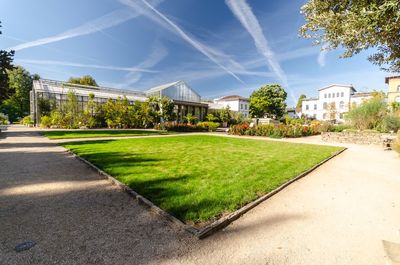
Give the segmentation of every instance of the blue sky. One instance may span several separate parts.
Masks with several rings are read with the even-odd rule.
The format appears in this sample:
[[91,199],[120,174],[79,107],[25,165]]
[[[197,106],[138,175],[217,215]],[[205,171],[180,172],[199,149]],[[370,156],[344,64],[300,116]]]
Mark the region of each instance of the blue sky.
[[304,21],[299,8],[306,2],[297,0],[266,1],[258,0],[100,0],[35,0],[0,0],[0,19],[3,33],[0,37],[0,49],[16,49],[15,63],[23,66],[32,73],[38,73],[42,78],[64,80],[71,76],[92,75],[100,85],[127,89],[142,90],[161,84],[180,80],[184,80],[205,98],[213,98],[230,94],[249,96],[253,90],[264,84],[279,83],[288,91],[288,105],[294,105],[299,95],[316,96],[318,88],[334,83],[343,84],[353,84],[358,91],[385,90],[384,77],[390,75],[367,61],[368,51],[349,59],[339,59],[340,51],[321,52],[320,47],[312,46],[312,41],[298,37],[298,30]]

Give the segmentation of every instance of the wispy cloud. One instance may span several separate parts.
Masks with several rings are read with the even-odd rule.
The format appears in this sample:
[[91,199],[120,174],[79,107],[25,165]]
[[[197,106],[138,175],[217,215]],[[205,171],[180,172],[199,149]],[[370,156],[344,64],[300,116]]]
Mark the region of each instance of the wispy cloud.
[[[154,46],[153,49],[152,53],[150,54],[146,60],[136,66],[137,68],[141,69],[145,69],[153,67],[163,60],[168,54],[167,50],[164,46],[157,42]],[[125,80],[121,85],[120,83],[120,87],[128,87],[134,84],[140,80],[142,78],[143,72],[133,71],[132,71],[125,76]]]
[[14,60],[18,63],[31,64],[40,65],[44,65],[65,66],[72,67],[87,68],[96,69],[113,70],[118,71],[137,72],[156,73],[157,71],[149,69],[138,67],[124,67],[107,65],[85,64],[77,63],[61,61],[49,60],[45,60],[23,59],[16,59]]
[[164,28],[174,33],[180,37],[197,50],[230,75],[240,82],[245,83],[235,74],[235,70],[243,70],[240,64],[231,59],[230,56],[227,55],[202,43],[186,32],[176,24],[159,11],[151,4],[145,0],[140,3],[138,1],[128,0],[120,0],[120,2],[136,10],[140,13],[146,16],[154,21]]
[[227,5],[235,16],[252,37],[255,43],[256,47],[260,54],[264,56],[271,71],[274,72],[277,77],[282,83],[284,86],[288,86],[287,78],[278,61],[275,57],[274,53],[269,46],[268,42],[263,33],[259,22],[249,6],[245,0],[226,0]]
[[[113,27],[141,15],[140,13],[130,9],[119,9],[121,10],[116,10],[84,24],[56,35],[27,42],[9,48],[8,50],[13,50],[17,51],[29,48],[40,46],[51,43],[56,42],[97,32]],[[164,0],[152,0],[153,5],[157,5]]]
[[319,65],[321,66],[319,67],[324,67],[326,64],[326,56],[328,51],[327,49],[329,45],[328,44],[324,44],[321,49],[319,53],[318,58],[317,60]]

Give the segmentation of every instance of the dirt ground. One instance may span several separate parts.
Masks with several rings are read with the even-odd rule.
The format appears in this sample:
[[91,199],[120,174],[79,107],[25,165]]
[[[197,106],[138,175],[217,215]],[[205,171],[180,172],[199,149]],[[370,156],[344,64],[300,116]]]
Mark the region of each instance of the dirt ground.
[[[67,153],[57,143],[39,135],[35,130],[13,125],[5,132],[0,133],[0,264],[207,264],[378,264],[384,264],[386,259],[381,240],[400,242],[400,159],[397,153],[373,146],[347,145],[348,149],[307,176],[261,204],[223,230],[203,240],[199,240],[160,217],[149,212],[129,196],[98,176],[94,171]],[[14,250],[16,244],[32,240],[37,244],[27,251],[18,252]],[[289,141],[321,143],[318,136]]]

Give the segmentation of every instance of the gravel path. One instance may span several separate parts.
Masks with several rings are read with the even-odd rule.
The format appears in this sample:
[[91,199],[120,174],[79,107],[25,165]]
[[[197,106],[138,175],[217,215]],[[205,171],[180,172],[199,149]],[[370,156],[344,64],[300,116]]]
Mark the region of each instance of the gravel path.
[[[13,126],[0,135],[0,264],[207,264],[380,264],[386,263],[381,240],[400,242],[400,158],[394,151],[382,151],[379,147],[350,145],[348,150],[252,210],[222,231],[204,240],[198,240],[162,218],[152,214],[127,195],[105,181],[85,165],[69,155],[55,143],[23,127]],[[17,253],[13,248],[24,241],[35,241],[36,245],[29,250]],[[305,139],[289,140],[319,143],[319,136]]]

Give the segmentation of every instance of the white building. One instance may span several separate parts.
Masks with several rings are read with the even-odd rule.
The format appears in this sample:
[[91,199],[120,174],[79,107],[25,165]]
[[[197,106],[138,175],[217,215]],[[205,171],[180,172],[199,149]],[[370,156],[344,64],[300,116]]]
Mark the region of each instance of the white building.
[[247,118],[248,116],[249,118],[249,99],[236,95],[231,95],[229,96],[225,96],[220,98],[214,99],[214,103],[209,104],[209,108],[212,109],[220,109],[228,107],[230,108],[230,110],[242,113],[243,117]]
[[370,92],[357,92],[355,88],[351,85],[340,85],[334,84],[329,86],[322,88],[318,90],[318,97],[312,98],[307,98],[303,100],[302,107],[302,115],[319,120],[330,120],[338,122],[344,122],[344,116],[343,114],[349,111],[350,107],[356,106],[366,99],[373,97]]

